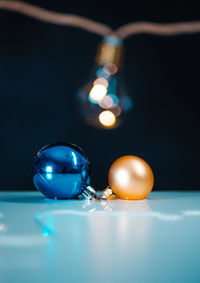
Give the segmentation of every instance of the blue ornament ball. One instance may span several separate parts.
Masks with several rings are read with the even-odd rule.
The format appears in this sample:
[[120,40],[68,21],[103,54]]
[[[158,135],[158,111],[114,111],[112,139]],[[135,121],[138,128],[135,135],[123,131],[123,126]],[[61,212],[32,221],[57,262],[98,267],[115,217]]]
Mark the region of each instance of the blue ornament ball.
[[73,144],[63,143],[58,143],[56,144],[48,145],[44,147],[39,151],[35,157],[33,167],[33,182],[36,188],[48,198],[55,199],[70,199],[75,197],[79,195],[90,182],[90,164],[82,149],[77,146]]

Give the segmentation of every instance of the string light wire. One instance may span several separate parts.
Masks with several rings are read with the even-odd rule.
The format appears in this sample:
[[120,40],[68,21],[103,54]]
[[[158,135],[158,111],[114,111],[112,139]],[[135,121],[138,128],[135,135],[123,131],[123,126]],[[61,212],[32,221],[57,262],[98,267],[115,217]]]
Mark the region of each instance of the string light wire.
[[170,23],[168,23],[161,24],[161,23],[140,22],[139,22],[123,25],[122,27],[118,28],[116,32],[115,31],[116,36],[120,38],[120,39],[124,39],[132,35],[141,34],[143,33],[148,34],[164,36],[174,36],[183,34],[187,34],[196,33],[200,32],[200,21],[195,21],[191,22]]
[[113,31],[110,27],[92,20],[79,16],[71,14],[65,14],[47,10],[30,4],[24,3],[26,2],[3,0],[5,1],[0,1],[0,9],[8,10],[17,12],[36,19],[42,21],[47,22],[53,24],[71,26],[77,27],[85,30],[99,35],[104,36],[110,35]]
[[66,14],[47,10],[43,8],[39,7],[19,1],[4,0],[0,1],[0,9],[8,10],[20,13],[38,20],[46,22],[53,24],[70,26],[77,27],[104,37],[110,35],[114,35],[123,40],[132,35],[141,34],[148,34],[164,36],[173,36],[185,34],[189,34],[196,33],[200,32],[200,21],[187,22],[171,23],[161,23],[139,22],[132,23],[126,24],[120,27],[115,31],[110,27],[104,24],[79,16],[71,14]]

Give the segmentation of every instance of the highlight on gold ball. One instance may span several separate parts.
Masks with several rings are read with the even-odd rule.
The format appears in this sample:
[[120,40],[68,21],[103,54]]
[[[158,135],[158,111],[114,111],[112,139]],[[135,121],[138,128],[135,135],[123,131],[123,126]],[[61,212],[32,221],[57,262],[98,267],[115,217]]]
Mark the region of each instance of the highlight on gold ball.
[[[149,195],[152,190],[154,183],[154,177],[153,172],[151,168],[148,163],[139,157],[130,155],[126,155],[119,158],[112,164],[109,170],[108,176],[109,188],[111,190],[108,190],[108,187],[104,190],[102,195],[104,199],[108,196],[115,194],[119,198],[129,200],[134,200],[145,199]],[[112,194],[111,193],[112,190]]]

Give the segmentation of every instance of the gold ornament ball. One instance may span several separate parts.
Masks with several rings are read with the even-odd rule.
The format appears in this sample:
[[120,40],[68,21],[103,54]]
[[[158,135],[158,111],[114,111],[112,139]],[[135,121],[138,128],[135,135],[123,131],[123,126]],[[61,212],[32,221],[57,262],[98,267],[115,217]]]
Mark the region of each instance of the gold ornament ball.
[[129,155],[123,156],[117,159],[112,165],[109,171],[108,177],[109,185],[110,187],[117,196],[122,199],[133,200],[143,199],[147,197],[151,191],[153,187],[154,183],[154,176],[151,167],[142,159],[136,156]]

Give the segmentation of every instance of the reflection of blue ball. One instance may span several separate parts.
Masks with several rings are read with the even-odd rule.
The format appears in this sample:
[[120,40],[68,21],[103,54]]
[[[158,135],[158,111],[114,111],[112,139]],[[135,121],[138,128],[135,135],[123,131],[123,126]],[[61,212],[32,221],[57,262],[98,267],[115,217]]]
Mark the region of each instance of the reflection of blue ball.
[[90,165],[88,160],[81,149],[75,145],[71,144],[59,143],[58,144],[48,145],[42,148],[37,154],[34,160],[33,169],[33,181],[36,188],[48,198],[59,199],[69,199],[79,195],[90,182]]

